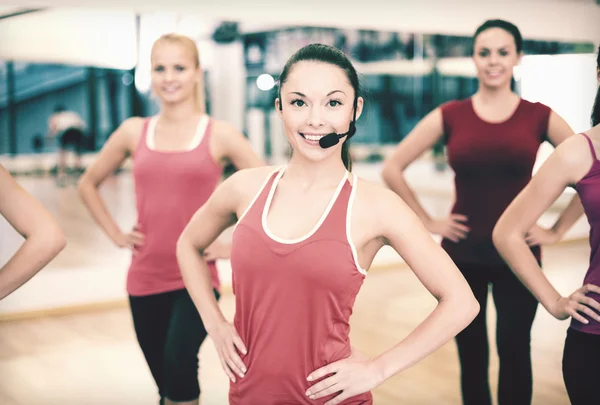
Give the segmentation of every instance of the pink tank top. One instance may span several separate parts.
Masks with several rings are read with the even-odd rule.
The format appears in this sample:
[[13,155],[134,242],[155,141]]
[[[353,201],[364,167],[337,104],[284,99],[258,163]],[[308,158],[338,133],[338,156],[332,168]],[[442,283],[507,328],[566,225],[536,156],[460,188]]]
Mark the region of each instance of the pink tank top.
[[[157,117],[153,117],[145,121],[143,132],[133,157],[133,173],[135,185],[137,216],[141,231],[145,236],[145,243],[132,258],[127,280],[127,292],[134,297],[161,293],[185,288],[176,257],[176,243],[181,233],[195,212],[208,200],[222,176],[222,167],[214,161],[209,149],[211,134],[212,122],[207,116],[199,121],[196,134],[189,150],[169,152],[156,150],[148,146],[154,142],[154,133]],[[218,289],[220,285],[215,262],[210,262],[209,267],[211,271],[213,287]]]
[[[305,380],[310,373],[328,364],[348,357],[351,353],[349,320],[355,299],[363,283],[366,273],[357,263],[356,249],[350,240],[350,214],[356,187],[356,176],[352,186],[345,174],[322,217],[309,234],[294,240],[284,240],[272,234],[266,224],[267,214],[279,180],[285,171],[284,167],[268,177],[263,186],[236,226],[233,234],[231,263],[233,272],[233,288],[236,299],[236,310],[234,324],[248,350],[248,354],[241,357],[247,368],[246,376],[230,384],[229,400],[231,405],[244,405],[323,404],[336,395],[311,401],[305,394],[306,390],[316,383]],[[372,393],[366,393],[344,400],[343,404],[372,404]]]

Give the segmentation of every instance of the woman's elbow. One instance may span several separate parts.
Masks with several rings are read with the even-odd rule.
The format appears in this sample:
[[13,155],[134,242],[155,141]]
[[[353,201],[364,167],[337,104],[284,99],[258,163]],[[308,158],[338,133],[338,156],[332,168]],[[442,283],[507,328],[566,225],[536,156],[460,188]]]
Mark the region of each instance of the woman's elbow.
[[195,245],[193,243],[187,227],[180,235],[177,241],[176,246],[176,256],[179,261],[184,260],[183,258],[191,251],[196,251]]
[[511,239],[511,235],[513,234],[507,226],[505,222],[501,218],[496,224],[493,230],[492,235],[492,240],[494,245],[497,249],[502,247]]
[[398,173],[402,171],[402,169],[392,157],[388,157],[383,164],[381,175],[384,182],[388,186],[394,183],[396,177]]
[[454,296],[454,304],[455,308],[453,312],[457,317],[461,330],[470,324],[480,312],[480,304],[475,297],[470,287],[467,285],[464,291]]
[[81,178],[79,180],[77,184],[77,189],[79,196],[85,198],[85,197],[89,192],[91,190],[95,188],[98,188],[98,184],[91,179],[88,174],[83,174]]
[[481,310],[481,306],[475,297],[472,292],[471,292],[467,303],[464,304],[465,310],[465,317],[467,321],[465,327],[469,325],[477,316]]
[[50,222],[40,227],[38,231],[34,233],[26,239],[30,239],[36,251],[41,253],[47,262],[51,260],[55,257],[66,247],[67,243],[66,237],[63,231],[56,223]]

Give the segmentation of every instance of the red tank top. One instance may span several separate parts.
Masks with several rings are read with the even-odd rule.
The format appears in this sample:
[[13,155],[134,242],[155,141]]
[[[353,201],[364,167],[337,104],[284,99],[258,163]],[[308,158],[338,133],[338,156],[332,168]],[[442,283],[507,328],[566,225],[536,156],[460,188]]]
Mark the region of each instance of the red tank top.
[[[189,150],[169,152],[156,150],[152,147],[157,116],[145,121],[143,132],[133,156],[133,174],[135,185],[137,216],[141,231],[145,236],[145,243],[132,258],[127,280],[127,290],[130,295],[137,296],[156,294],[185,288],[176,257],[176,243],[181,233],[193,215],[208,199],[216,187],[222,176],[222,167],[215,162],[209,150],[212,122],[208,117],[202,118],[198,124],[197,131]],[[219,280],[215,262],[209,263],[214,288],[219,288]]]
[[[471,98],[461,101],[454,101],[444,104],[441,108],[449,164],[455,173],[455,185],[456,199],[452,212],[468,216],[467,226],[471,229],[466,239],[456,243],[444,238],[442,245],[454,261],[503,265],[504,261],[495,249],[492,239],[493,228],[503,212],[517,195],[529,183],[540,144],[546,140],[550,108],[540,103],[532,103],[522,99],[513,115],[502,123],[492,123],[482,120],[474,111]],[[540,259],[540,247],[532,247],[535,256]]]
[[[351,353],[349,320],[356,297],[367,273],[357,264],[356,250],[350,239],[350,215],[356,188],[356,175],[352,186],[345,174],[322,217],[309,234],[294,240],[284,240],[272,234],[266,224],[267,214],[279,180],[285,171],[283,167],[270,176],[237,224],[233,234],[231,262],[233,273],[233,287],[236,299],[235,326],[248,350],[248,354],[241,357],[247,367],[246,375],[230,385],[229,397],[231,405],[246,405],[323,404],[332,397],[310,400],[305,394],[306,390],[316,383],[305,380],[310,373],[328,364],[348,357]],[[365,393],[346,400],[343,404],[372,404],[372,394]]]

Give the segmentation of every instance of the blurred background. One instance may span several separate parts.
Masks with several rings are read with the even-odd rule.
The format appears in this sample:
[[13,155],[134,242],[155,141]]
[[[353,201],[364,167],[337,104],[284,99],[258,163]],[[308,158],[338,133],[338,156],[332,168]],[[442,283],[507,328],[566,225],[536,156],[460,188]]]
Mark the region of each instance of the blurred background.
[[[514,72],[513,89],[526,100],[543,102],[560,114],[578,132],[589,128],[589,117],[596,90],[595,55],[600,39],[600,0],[447,1],[442,0],[345,2],[308,0],[303,2],[222,0],[215,2],[115,0],[0,1],[0,6],[0,161],[26,189],[36,196],[59,220],[67,234],[68,246],[48,267],[17,292],[0,303],[0,404],[75,403],[90,403],[83,394],[94,391],[100,403],[112,403],[123,394],[132,403],[152,403],[152,386],[126,316],[125,277],[130,258],[127,251],[118,251],[97,228],[78,199],[75,180],[67,185],[55,183],[58,141],[48,137],[48,119],[59,105],[78,114],[85,124],[84,167],[93,161],[111,133],[128,117],[154,115],[159,108],[150,91],[150,48],[159,35],[172,32],[185,34],[196,40],[205,77],[208,114],[232,123],[248,137],[255,151],[270,163],[279,164],[287,160],[288,146],[274,104],[278,75],[288,57],[303,45],[316,42],[337,46],[349,55],[362,78],[366,107],[351,145],[358,175],[380,183],[381,161],[426,114],[447,100],[469,98],[478,88],[471,56],[473,31],[487,19],[502,18],[518,25],[525,39],[522,63]],[[90,313],[109,318],[75,321],[101,336],[101,323],[122,331],[103,340],[113,353],[108,358],[129,359],[132,369],[105,364],[100,383],[53,382],[35,388],[21,378],[38,366],[34,359],[45,356],[49,365],[78,357],[69,351],[30,353],[30,346],[43,347],[48,340],[54,349],[61,347],[63,325],[46,323],[46,329],[27,322],[49,322]],[[446,166],[443,147],[440,143],[408,169],[408,179],[432,213],[446,214],[453,201],[453,174]],[[541,340],[538,368],[553,369],[546,378],[547,388],[535,404],[567,404],[560,374],[560,353],[565,326],[539,313],[535,331]],[[135,207],[129,161],[101,190],[113,214],[124,229],[135,224]],[[567,236],[558,262],[576,263],[577,272],[567,279],[557,271],[556,276],[567,287],[578,285],[586,268],[587,222],[583,217]],[[355,316],[369,318],[370,311],[394,308],[399,313],[417,304],[424,312],[429,306],[394,299],[372,301],[363,297]],[[23,239],[0,217],[0,265],[18,248]],[[422,392],[423,401],[405,399],[402,403],[429,404],[457,403],[458,384],[451,380],[445,396]],[[377,258],[370,276],[376,280],[385,270],[402,268],[403,260],[384,248]],[[407,295],[421,288],[407,271],[401,280],[380,279],[386,285],[403,284]],[[550,225],[573,193],[568,189],[541,221]],[[218,368],[214,392],[206,404],[222,404],[225,383]],[[380,403],[400,404],[395,390],[389,387],[378,392]],[[107,347],[100,345],[88,350],[96,365],[105,363]],[[230,283],[230,270],[226,260],[218,263],[226,291]],[[535,171],[553,149],[545,143],[540,150]],[[103,391],[117,381],[128,381],[112,397]],[[146,384],[146,394],[126,391],[129,384]],[[458,369],[453,352],[443,359],[451,364],[453,379]],[[367,335],[356,339],[364,346],[373,346]],[[75,337],[84,333],[71,323]],[[233,313],[232,299],[223,303]],[[371,289],[384,288],[374,280]]]

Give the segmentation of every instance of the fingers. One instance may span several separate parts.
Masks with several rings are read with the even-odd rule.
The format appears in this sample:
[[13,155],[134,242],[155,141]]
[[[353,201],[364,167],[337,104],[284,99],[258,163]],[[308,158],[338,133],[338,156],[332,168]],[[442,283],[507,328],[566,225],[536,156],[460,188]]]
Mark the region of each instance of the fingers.
[[128,236],[129,241],[134,245],[138,246],[142,246],[144,243],[145,238],[143,234],[137,231],[132,231]]
[[[579,301],[581,303],[598,311],[600,311],[600,303],[599,303],[595,300],[592,298],[583,296]],[[595,315],[596,320],[600,319],[600,317],[596,316]]]
[[589,322],[587,319],[580,314],[581,313],[588,315],[591,318],[597,318],[591,309],[581,304],[577,304],[574,306],[569,308],[567,311],[574,318],[581,322],[581,323],[588,324]]
[[468,220],[468,217],[464,215],[460,214],[457,214],[455,213],[450,215],[450,218],[456,221],[465,222],[469,221]]
[[466,239],[467,235],[468,234],[464,232],[451,227],[448,227],[448,229],[442,233],[442,236],[456,243],[457,243],[462,239]]
[[205,251],[202,256],[202,258],[206,261],[216,261],[217,259],[216,255],[209,251]]
[[336,363],[331,363],[313,372],[307,377],[307,381],[315,381],[330,374],[334,374],[337,371],[338,367],[338,362],[334,362]]
[[450,219],[447,224],[448,227],[446,231],[443,236],[444,236],[456,243],[463,239],[466,239],[471,229],[463,223],[467,221],[467,216],[460,214],[451,214]]
[[525,239],[526,242],[528,246],[535,246],[540,244],[539,240],[536,237],[532,236],[527,236]]
[[232,345],[227,348],[226,357],[226,362],[232,372],[238,375],[243,378],[247,369],[241,359],[236,352],[234,347]]
[[229,367],[225,358],[226,357],[222,351],[223,350],[219,350],[218,352],[220,361],[223,369],[232,382],[236,382],[236,380],[235,376]]
[[593,284],[585,284],[581,289],[584,294],[591,292],[595,293],[600,294],[600,287]]
[[339,404],[345,400],[345,399],[349,398],[351,394],[345,391],[342,391],[342,393],[324,404],[325,405],[335,405]]
[[338,384],[337,377],[334,375],[316,384],[308,390],[307,389],[306,395],[311,399],[316,399],[320,398],[342,391]]
[[245,354],[243,355],[247,354],[247,349],[244,344],[240,336],[239,336],[236,331],[233,337],[233,343],[241,353]]
[[226,341],[226,346],[227,350],[226,355],[226,362],[233,372],[242,377],[244,376],[247,370],[245,365],[236,351],[236,346],[242,353],[246,354],[247,350],[241,339],[238,334],[235,328],[231,327],[231,331],[232,333],[227,336]]

